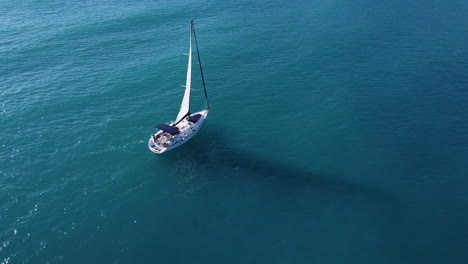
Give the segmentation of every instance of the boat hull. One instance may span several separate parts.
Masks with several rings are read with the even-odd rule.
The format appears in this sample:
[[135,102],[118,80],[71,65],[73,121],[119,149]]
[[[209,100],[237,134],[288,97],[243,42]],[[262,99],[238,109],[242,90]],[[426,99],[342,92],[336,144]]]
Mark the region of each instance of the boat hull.
[[195,122],[189,121],[189,118],[185,118],[175,126],[181,131],[176,135],[170,135],[161,130],[151,136],[148,142],[148,147],[153,153],[158,154],[162,154],[166,152],[170,151],[186,143],[198,133],[207,117],[209,110],[204,110],[190,115],[193,116],[200,115],[199,119]]

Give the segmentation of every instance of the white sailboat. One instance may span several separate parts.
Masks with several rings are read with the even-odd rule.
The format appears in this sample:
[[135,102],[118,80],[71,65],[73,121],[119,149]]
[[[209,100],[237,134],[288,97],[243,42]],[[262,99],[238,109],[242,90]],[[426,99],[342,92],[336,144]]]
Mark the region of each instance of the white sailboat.
[[[179,112],[175,121],[155,126],[159,131],[151,136],[148,143],[148,147],[153,153],[160,154],[169,151],[182,145],[192,138],[201,128],[210,110],[200,58],[198,50],[198,46],[195,31],[193,19],[190,24],[190,43],[186,82],[184,95]],[[192,69],[192,36],[194,37],[203,85],[205,93],[206,103],[206,108],[203,110],[195,113],[191,113],[190,108],[191,79]]]

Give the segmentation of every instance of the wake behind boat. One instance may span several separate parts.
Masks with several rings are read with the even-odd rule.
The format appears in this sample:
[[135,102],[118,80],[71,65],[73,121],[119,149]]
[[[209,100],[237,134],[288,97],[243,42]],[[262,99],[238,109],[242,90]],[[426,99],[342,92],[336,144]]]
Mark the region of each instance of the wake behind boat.
[[[210,110],[201,63],[193,20],[190,22],[190,41],[186,83],[184,96],[181,105],[180,110],[175,121],[155,126],[159,131],[151,136],[148,143],[148,147],[153,153],[160,154],[169,151],[182,145],[192,138],[199,130],[202,126]],[[195,113],[190,112],[191,75],[192,73],[192,36],[194,37],[196,46],[197,54],[206,100],[206,109]]]

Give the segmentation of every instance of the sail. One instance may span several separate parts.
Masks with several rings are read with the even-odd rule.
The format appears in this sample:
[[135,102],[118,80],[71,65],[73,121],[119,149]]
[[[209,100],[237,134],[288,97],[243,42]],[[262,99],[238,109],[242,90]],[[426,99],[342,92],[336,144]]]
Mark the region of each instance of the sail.
[[179,112],[176,119],[176,123],[180,121],[182,119],[189,113],[190,109],[190,102],[191,82],[191,77],[192,57],[192,26],[191,24],[190,33],[190,43],[188,65],[187,69],[187,73],[184,97],[183,98]]

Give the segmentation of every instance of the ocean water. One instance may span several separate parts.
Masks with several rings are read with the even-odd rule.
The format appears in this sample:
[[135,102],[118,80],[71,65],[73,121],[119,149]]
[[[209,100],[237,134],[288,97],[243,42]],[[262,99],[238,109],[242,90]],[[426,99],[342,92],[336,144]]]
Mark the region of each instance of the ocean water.
[[[408,1],[333,0],[251,1],[15,1],[0,1],[0,219],[0,263],[394,263],[468,263],[468,1]],[[156,124],[175,119],[182,98],[187,56],[189,20],[194,18],[212,111],[199,134],[182,147],[158,157],[147,149],[147,141]],[[199,75],[194,69],[194,110],[203,108],[203,92]]]

